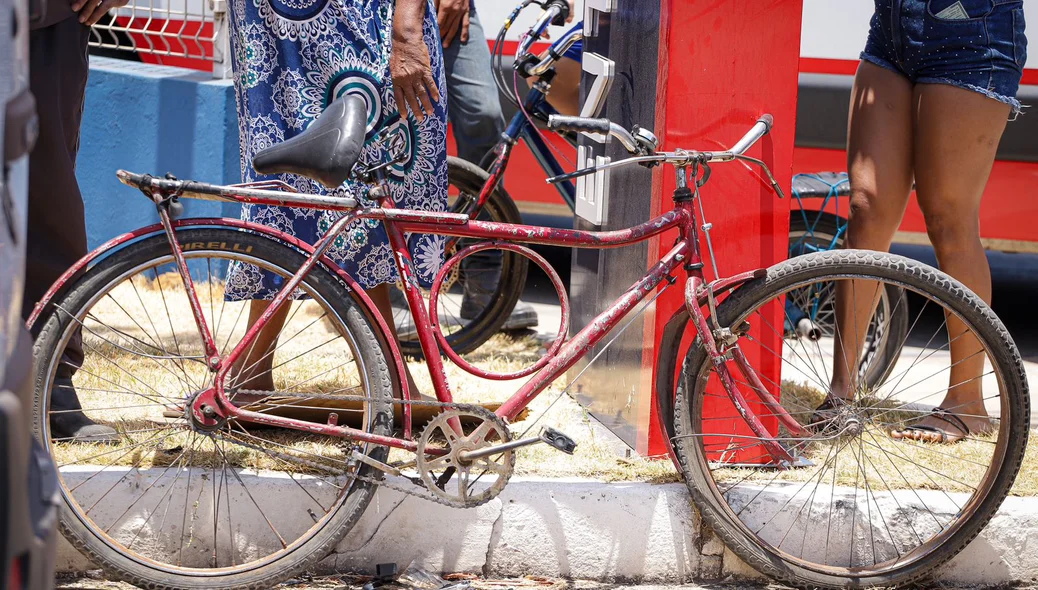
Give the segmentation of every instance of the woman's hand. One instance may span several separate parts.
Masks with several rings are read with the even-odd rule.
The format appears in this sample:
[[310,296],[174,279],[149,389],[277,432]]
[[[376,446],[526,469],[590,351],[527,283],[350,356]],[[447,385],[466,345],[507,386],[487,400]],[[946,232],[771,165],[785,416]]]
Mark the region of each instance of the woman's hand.
[[440,94],[433,77],[429,53],[423,37],[423,27],[426,4],[425,0],[397,0],[394,14],[392,50],[390,60],[390,68],[398,110],[405,116],[408,107],[418,120],[422,121],[425,115],[434,113],[434,103],[440,101]]

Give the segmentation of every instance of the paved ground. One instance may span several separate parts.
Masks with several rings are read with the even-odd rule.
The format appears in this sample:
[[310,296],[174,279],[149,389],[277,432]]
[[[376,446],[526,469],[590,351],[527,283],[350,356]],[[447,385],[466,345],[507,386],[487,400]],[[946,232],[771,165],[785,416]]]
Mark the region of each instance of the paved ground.
[[[752,585],[733,583],[681,585],[677,586],[615,584],[570,580],[557,580],[542,578],[520,578],[512,579],[468,580],[469,588],[476,590],[535,590],[609,590],[629,588],[644,590],[780,590],[787,588],[779,585]],[[334,576],[293,580],[278,586],[277,589],[298,590],[362,590],[365,580],[348,576]],[[59,578],[57,588],[64,590],[132,590],[134,586],[122,583],[105,581],[99,574],[94,576],[74,578]],[[411,583],[379,586],[385,590],[433,589],[437,586]],[[998,588],[1035,589],[1034,585],[972,586],[969,590],[994,589]],[[939,585],[940,590],[967,590],[967,588]],[[464,590],[466,581],[451,580],[464,585],[456,586],[457,590]]]

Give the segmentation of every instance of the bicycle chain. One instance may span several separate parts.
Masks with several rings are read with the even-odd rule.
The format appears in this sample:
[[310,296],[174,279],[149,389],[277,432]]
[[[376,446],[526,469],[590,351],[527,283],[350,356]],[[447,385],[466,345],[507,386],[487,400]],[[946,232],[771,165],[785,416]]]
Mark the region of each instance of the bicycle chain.
[[[390,482],[383,479],[346,472],[335,475],[383,487],[411,496],[453,508],[459,507],[431,493],[426,494],[409,487]],[[487,420],[496,421],[502,424],[507,428],[507,422],[496,414],[479,405],[453,402],[444,402],[429,400],[402,400],[394,398],[390,401],[394,405],[419,405],[460,410],[483,416]],[[308,394],[304,396],[293,396],[289,394],[277,395],[282,398],[303,397],[310,399],[324,399],[336,401],[361,401],[376,402],[385,401],[367,396],[339,396],[327,394]],[[264,449],[243,441],[229,439],[221,437],[228,442],[269,454],[271,451]],[[270,396],[270,391],[251,390],[238,390],[233,393]],[[420,476],[416,480],[403,476],[411,481],[412,485],[425,489],[425,485],[421,483]],[[292,457],[290,461],[311,463],[309,461]],[[248,404],[262,403],[262,400]]]

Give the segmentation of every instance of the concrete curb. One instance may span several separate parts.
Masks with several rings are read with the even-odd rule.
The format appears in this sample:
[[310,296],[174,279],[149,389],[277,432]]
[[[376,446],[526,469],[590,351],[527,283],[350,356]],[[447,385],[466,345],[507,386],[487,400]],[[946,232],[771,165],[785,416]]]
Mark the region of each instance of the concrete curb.
[[[615,483],[570,479],[515,478],[498,498],[476,509],[456,510],[382,488],[356,528],[321,565],[321,569],[340,571],[370,571],[376,563],[394,562],[440,572],[470,572],[493,576],[536,575],[610,581],[678,582],[715,580],[730,577],[759,577],[729,551],[701,522],[682,484]],[[1008,498],[985,532],[935,576],[942,582],[962,584],[991,584],[1038,580],[1038,498]],[[82,571],[94,567],[63,539],[58,548],[59,571]],[[286,481],[268,481],[262,494],[272,502],[296,484]],[[242,528],[266,526],[261,523],[240,523]]]

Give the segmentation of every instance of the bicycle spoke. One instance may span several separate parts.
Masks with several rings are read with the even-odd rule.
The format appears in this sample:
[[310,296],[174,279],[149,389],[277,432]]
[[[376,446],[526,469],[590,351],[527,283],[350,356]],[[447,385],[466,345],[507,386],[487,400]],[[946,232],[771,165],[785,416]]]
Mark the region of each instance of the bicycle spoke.
[[[131,278],[128,282],[132,287],[140,305],[155,333],[156,344],[158,341],[159,331],[154,322],[148,309],[148,307],[144,302],[136,285]],[[185,367],[180,363],[179,367],[183,376],[184,383],[189,385],[189,389],[193,385],[188,378]],[[143,272],[141,276],[143,277]]]
[[[259,512],[270,529],[281,544],[283,548],[287,548],[288,544],[276,528],[263,511],[236,470],[232,468],[231,473],[245,492],[249,499]],[[221,449],[221,454],[224,458],[225,462],[229,460]]]
[[[176,351],[178,356],[183,356],[180,346],[179,340],[176,334],[176,330],[173,325],[172,318],[165,295],[165,291],[162,286],[157,271],[154,267],[152,270],[155,277],[155,281],[166,312],[166,317],[169,324],[171,334],[173,338]],[[199,389],[198,384],[191,380],[182,363],[181,370],[192,385],[194,389]],[[180,282],[183,284],[182,278]]]

